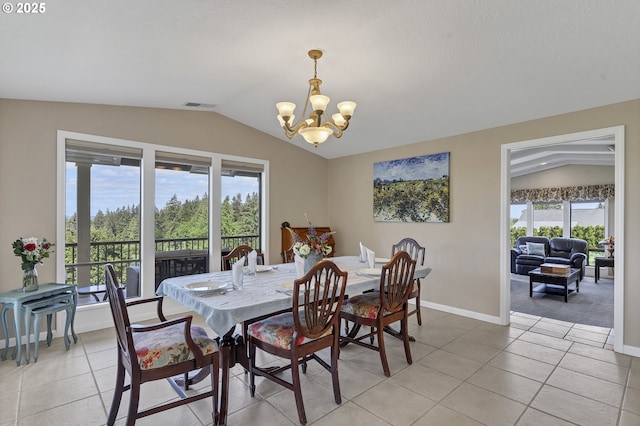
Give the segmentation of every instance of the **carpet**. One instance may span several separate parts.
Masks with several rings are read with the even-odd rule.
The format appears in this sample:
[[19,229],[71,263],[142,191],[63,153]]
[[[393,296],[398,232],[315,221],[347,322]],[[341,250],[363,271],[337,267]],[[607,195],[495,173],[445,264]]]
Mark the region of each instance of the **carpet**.
[[[511,274],[511,310],[518,312],[569,322],[604,327],[613,328],[614,306],[613,307],[614,279],[602,278],[596,284],[593,277],[585,277],[580,283],[580,291],[569,293],[568,303],[564,303],[564,297],[560,295],[554,295],[534,292],[533,297],[529,298],[529,277],[524,275]],[[572,283],[569,288],[575,288]]]

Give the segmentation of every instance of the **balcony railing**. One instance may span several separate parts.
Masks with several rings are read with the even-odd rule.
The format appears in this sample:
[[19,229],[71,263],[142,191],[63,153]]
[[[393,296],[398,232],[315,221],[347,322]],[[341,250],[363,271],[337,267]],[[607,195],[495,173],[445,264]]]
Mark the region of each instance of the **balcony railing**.
[[[78,262],[78,250],[77,243],[69,243],[65,244],[66,283],[77,284],[81,286],[102,283],[104,275],[104,265],[109,263],[113,265],[120,282],[126,282],[126,267],[131,266],[140,266],[140,241],[111,241],[109,242],[91,242],[90,247],[89,262]],[[155,252],[167,252],[181,250],[208,250],[209,243],[207,238],[181,238],[177,239],[159,239],[155,241]],[[260,250],[260,235],[242,235],[238,236],[221,237],[222,246],[221,251],[223,255],[238,245],[245,244]],[[89,268],[89,282],[78,283],[78,268]]]

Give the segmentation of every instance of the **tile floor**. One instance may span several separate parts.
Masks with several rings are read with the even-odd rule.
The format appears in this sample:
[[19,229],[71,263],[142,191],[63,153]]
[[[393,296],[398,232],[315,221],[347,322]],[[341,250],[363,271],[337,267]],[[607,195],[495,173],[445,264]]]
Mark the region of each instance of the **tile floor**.
[[[318,425],[595,425],[640,425],[640,359],[614,353],[611,349],[612,337],[609,329],[579,325],[514,313],[511,326],[505,327],[423,308],[423,326],[417,326],[414,316],[410,319],[411,333],[417,341],[412,344],[413,365],[405,362],[401,341],[387,337],[392,377],[384,378],[377,352],[354,346],[343,348],[339,365],[343,401],[341,405],[334,404],[329,373],[313,363],[304,377],[303,393],[309,424]],[[38,363],[18,367],[11,361],[0,362],[0,425],[104,425],[112,394],[115,370],[115,342],[112,329],[80,334],[78,343],[66,352],[61,339],[55,339],[51,347],[42,344]],[[247,378],[239,367],[231,371],[228,425],[298,425],[292,392],[258,377],[256,397],[251,399],[246,385]],[[138,425],[211,425],[209,402],[200,401],[139,420]],[[143,385],[141,405],[148,406],[173,398],[175,394],[166,381]],[[123,400],[117,424],[123,425],[127,404]]]

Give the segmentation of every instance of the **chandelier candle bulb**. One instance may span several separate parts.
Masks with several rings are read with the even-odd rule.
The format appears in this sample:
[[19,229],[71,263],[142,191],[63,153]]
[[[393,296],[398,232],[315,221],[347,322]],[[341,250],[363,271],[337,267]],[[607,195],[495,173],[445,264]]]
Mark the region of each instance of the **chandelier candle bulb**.
[[326,96],[322,95],[312,95],[309,99],[312,105],[313,110],[317,112],[319,111],[323,112],[325,111],[327,106],[330,101],[330,98]]
[[354,111],[356,107],[356,103],[351,101],[345,101],[337,104],[337,106],[342,116],[350,118],[353,114]]

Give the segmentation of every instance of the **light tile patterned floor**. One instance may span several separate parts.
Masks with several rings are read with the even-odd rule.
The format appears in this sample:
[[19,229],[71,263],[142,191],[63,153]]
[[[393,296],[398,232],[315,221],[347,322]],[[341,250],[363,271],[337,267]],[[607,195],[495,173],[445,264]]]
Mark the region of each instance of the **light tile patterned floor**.
[[[340,372],[343,401],[339,406],[334,403],[329,374],[315,364],[311,364],[304,379],[303,391],[309,425],[590,425],[640,425],[640,359],[614,353],[611,349],[612,337],[609,329],[585,326],[513,313],[511,326],[504,327],[423,308],[423,326],[416,326],[415,316],[410,319],[411,333],[417,340],[412,345],[413,365],[407,365],[400,340],[386,338],[392,377],[384,378],[377,352],[353,346],[342,349]],[[66,352],[61,339],[55,339],[51,347],[42,344],[38,363],[19,367],[12,361],[0,362],[0,425],[104,425],[112,397],[115,371],[115,342],[112,329],[81,334],[79,342]],[[298,421],[292,392],[258,377],[256,397],[250,398],[242,368],[232,369],[228,425],[297,425]],[[138,425],[211,425],[209,402],[200,401],[139,420]],[[143,385],[141,405],[148,406],[173,398],[175,394],[165,381]],[[127,404],[125,399],[121,407],[117,424],[122,425]]]

